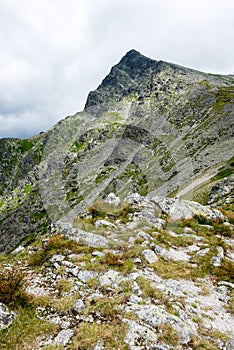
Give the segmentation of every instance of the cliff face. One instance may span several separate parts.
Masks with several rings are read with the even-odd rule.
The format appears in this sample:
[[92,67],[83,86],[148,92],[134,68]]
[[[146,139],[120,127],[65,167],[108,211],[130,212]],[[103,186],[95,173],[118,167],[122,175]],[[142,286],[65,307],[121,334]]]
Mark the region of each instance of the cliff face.
[[233,136],[234,106],[234,76],[217,76],[196,71],[165,62],[152,60],[143,56],[135,50],[130,50],[110,72],[97,89],[89,94],[84,111],[61,121],[47,132],[32,139],[24,140],[4,139],[0,140],[0,222],[1,228],[0,251],[10,250],[24,238],[47,229],[50,224],[59,221],[67,224],[95,200],[114,192],[122,198],[129,194],[137,192],[150,198],[156,195],[165,196],[180,196],[207,203],[210,192],[218,182],[232,175],[234,140]]

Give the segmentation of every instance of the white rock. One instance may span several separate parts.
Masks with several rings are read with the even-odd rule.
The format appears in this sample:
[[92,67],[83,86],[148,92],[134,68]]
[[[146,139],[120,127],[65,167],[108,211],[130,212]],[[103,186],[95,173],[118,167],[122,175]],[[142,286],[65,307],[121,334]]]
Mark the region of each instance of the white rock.
[[[130,349],[135,349],[133,350],[140,349],[148,349],[149,344],[153,344],[152,343],[156,344],[157,340],[157,336],[155,331],[154,333],[150,328],[143,326],[132,320],[127,319],[123,319],[123,321],[127,323],[129,327],[129,330],[125,338],[125,342],[130,346]],[[138,343],[139,345],[139,340],[142,345],[143,346],[137,346]]]
[[143,231],[139,231],[137,235],[137,237],[142,238],[145,240],[152,240],[153,238],[148,234]]
[[109,286],[118,285],[123,280],[123,276],[118,272],[114,270],[109,270],[105,273],[100,277],[99,276],[100,285],[103,286]]
[[100,220],[97,220],[94,225],[96,226],[94,227],[99,227],[104,226],[112,228],[115,228],[115,225],[112,223],[106,220],[102,220],[104,219]]
[[101,339],[100,342],[99,340],[94,349],[95,350],[104,350],[104,343]]
[[205,248],[203,249],[199,251],[198,251],[196,255],[199,256],[203,257],[204,256],[210,251],[210,248]]
[[126,226],[127,226],[128,229],[133,229],[137,228],[138,224],[137,222],[128,222]]
[[224,257],[224,251],[222,247],[218,246],[217,249],[218,252],[217,256],[213,257],[211,261],[212,265],[216,267],[222,266],[221,265],[222,261]]
[[137,296],[133,294],[130,296],[129,303],[131,303],[135,304],[136,303],[137,304],[141,302],[142,302],[143,298],[142,300],[142,297]]
[[56,263],[61,262],[65,259],[65,258],[66,257],[60,254],[55,254],[50,258],[50,262],[53,263],[58,262]]
[[83,301],[81,299],[77,299],[79,300],[76,300],[73,308],[76,312],[81,312],[85,309],[85,305]]
[[25,247],[24,247],[20,245],[21,246],[19,246],[11,253],[12,255],[16,255],[20,252],[23,252],[25,249]]
[[104,237],[103,236],[88,232],[83,231],[79,229],[75,229],[77,230],[73,230],[71,235],[69,237],[90,247],[95,247],[93,248],[100,247],[108,247],[108,240]]
[[101,258],[105,256],[106,255],[102,252],[98,251],[94,251],[93,253],[92,251],[92,255],[96,257],[100,257]]
[[143,322],[145,326],[149,326],[154,327],[161,324],[170,324],[177,332],[179,336],[179,342],[182,344],[187,344],[196,333],[196,329],[195,324],[191,323],[184,322],[178,317],[169,313],[161,307],[152,304],[146,305],[132,304],[126,309],[136,314],[139,319]]
[[153,264],[153,263],[157,263],[159,260],[157,256],[152,250],[148,249],[147,249],[143,251],[142,250],[142,255],[148,263]]
[[85,271],[81,270],[78,274],[78,278],[84,283],[88,282],[88,280],[92,278],[97,276],[97,273],[92,271]]
[[226,350],[234,350],[234,339],[229,341],[226,343]]
[[189,261],[191,257],[186,253],[187,252],[181,249],[176,249],[178,250],[171,248],[170,248],[168,252],[169,256],[169,259],[173,261]]
[[74,268],[77,266],[75,265],[69,261],[65,260],[64,259],[61,263],[62,265],[70,268]]
[[56,345],[67,345],[70,341],[70,340],[73,336],[74,335],[74,331],[70,329],[66,329],[61,331],[60,331],[56,337],[55,336],[54,343]]
[[80,269],[78,266],[73,268],[69,268],[68,267],[67,272],[73,275],[74,277],[78,277],[78,276]]
[[208,218],[213,220],[224,219],[223,214],[219,210],[213,209],[207,206],[204,206],[196,202],[184,200],[182,200],[175,198],[170,198],[160,197],[155,196],[151,200],[161,208],[161,210],[170,216],[172,220],[191,219],[195,215],[202,215]]
[[105,202],[113,204],[117,207],[120,203],[120,198],[115,195],[114,193],[110,193],[105,200]]

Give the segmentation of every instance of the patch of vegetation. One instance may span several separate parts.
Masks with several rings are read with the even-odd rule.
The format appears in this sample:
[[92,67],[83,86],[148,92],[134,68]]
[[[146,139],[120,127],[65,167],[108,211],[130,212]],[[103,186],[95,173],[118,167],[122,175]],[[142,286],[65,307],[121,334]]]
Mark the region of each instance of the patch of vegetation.
[[190,341],[189,345],[193,348],[191,349],[198,350],[213,350],[217,348],[217,344],[215,344],[212,340],[196,337],[195,337]]
[[159,259],[161,260],[155,264],[153,266],[156,273],[161,277],[167,279],[171,278],[176,279],[182,278],[186,279],[195,278],[197,274],[197,271],[188,263],[184,262],[164,261],[163,259]]
[[232,290],[232,296],[231,294],[230,305],[229,303],[230,307],[230,312],[234,317],[234,290]]
[[58,234],[57,234],[52,237],[49,240],[43,247],[43,248],[36,252],[30,255],[29,259],[28,260],[28,264],[31,266],[40,266],[44,263],[54,254],[65,253],[63,252],[67,250],[74,253],[87,252],[91,251],[94,249],[87,247],[83,246],[79,244],[74,240],[67,239],[64,235]]
[[2,208],[5,202],[4,198],[1,198],[0,201],[0,208]]
[[155,299],[163,300],[163,293],[159,290],[153,286],[152,281],[151,281],[148,279],[141,276],[139,276],[136,281],[137,281],[138,284],[142,291],[142,296],[143,298],[147,298],[149,297]]
[[84,197],[81,195],[79,195],[79,189],[78,189],[74,187],[70,189],[66,194],[66,199],[72,208],[77,205],[83,200],[84,200]]
[[221,236],[227,237],[231,237],[234,233],[232,229],[230,228],[231,227],[225,224],[221,223],[216,222],[218,223],[214,223],[213,228],[212,230],[214,234],[223,235]]
[[10,307],[11,308],[16,309],[20,307],[26,307],[30,305],[31,304],[31,300],[30,298],[25,291],[24,283],[23,280],[24,276],[20,271],[16,270],[1,270],[0,273],[0,296],[1,302]]
[[22,153],[29,151],[34,145],[34,144],[31,140],[27,139],[23,139],[18,141],[19,143],[19,148]]
[[71,149],[72,152],[77,152],[83,149],[87,146],[87,143],[85,142],[80,142],[80,143],[77,141],[76,141],[72,144]]
[[202,215],[194,215],[193,219],[196,220],[199,225],[211,225],[214,223],[211,220],[206,217]]
[[73,285],[72,282],[66,279],[60,279],[57,283],[56,287],[60,293],[69,292],[72,288]]
[[178,334],[172,326],[168,324],[164,324],[162,325],[158,325],[157,328],[158,334],[157,332],[158,340],[159,342],[166,343],[174,346],[178,344],[179,340]]
[[222,168],[216,175],[212,180],[220,180],[229,176],[233,174],[234,173],[234,169],[230,168]]
[[233,102],[234,98],[234,88],[230,86],[229,87],[223,86],[218,88],[218,92],[215,95],[216,101],[214,105],[213,104],[213,108],[217,113],[221,112],[224,106]]
[[106,180],[105,179],[111,172],[115,170],[115,168],[113,167],[107,167],[103,169],[102,169],[100,173],[96,176],[95,181],[96,184],[98,185],[104,181],[102,180]]
[[31,184],[26,184],[24,190],[25,194],[28,196],[30,194],[32,186]]
[[100,324],[96,321],[92,323],[84,322],[80,323],[77,329],[77,333],[72,342],[70,346],[70,350],[78,350],[76,349],[82,350],[93,349],[97,345],[98,341],[104,341],[105,347],[106,350],[111,350],[116,349],[123,350],[127,350],[130,348],[124,343],[124,339],[126,335],[128,328],[126,323],[117,322]]
[[156,238],[154,239],[157,244],[160,244],[167,248],[168,248],[172,245],[179,247],[186,247],[193,244],[195,240],[192,237],[188,236],[180,236],[182,235],[174,236],[170,235],[167,231],[163,231],[154,237]]
[[230,200],[230,202],[223,205],[222,204],[222,208],[219,208],[222,212],[228,219],[229,223],[232,223],[230,224],[234,225],[234,200],[233,198],[231,202]]
[[129,293],[125,293],[120,295],[112,297],[104,296],[100,298],[89,300],[86,301],[86,307],[83,311],[84,315],[88,315],[92,314],[94,318],[96,318],[105,322],[115,323],[117,324],[122,322],[122,318],[124,313],[124,310],[120,310],[120,305],[127,302],[129,298]]
[[117,207],[115,204],[109,203],[102,201],[95,201],[88,209],[88,210],[92,216],[92,218],[96,220],[101,219],[105,219],[107,218],[115,220],[119,219],[122,223],[126,223],[128,221],[129,215],[130,214],[134,212],[134,210],[130,204],[126,202],[121,202]]
[[104,263],[103,262],[109,266],[125,273],[129,273],[133,271],[135,266],[133,261],[126,257],[128,256],[124,254],[115,254],[110,252],[111,253],[107,253],[100,263]]
[[75,301],[77,298],[77,296],[75,295],[71,295],[73,296],[64,297],[56,299],[50,301],[49,305],[57,312],[58,312],[63,315],[64,314],[68,314],[70,311],[71,313],[74,306]]
[[144,196],[148,194],[149,190],[148,178],[144,171],[140,168],[140,166],[135,164],[132,162],[127,166],[123,172],[118,178],[120,181],[124,181],[125,182],[130,181],[133,183],[136,190],[140,195]]
[[34,310],[30,308],[25,309],[19,308],[17,313],[17,317],[9,328],[0,331],[0,348],[6,350],[37,349],[38,347],[41,336],[49,336],[50,334],[54,334],[57,330],[58,326],[51,323],[44,322],[37,317]]

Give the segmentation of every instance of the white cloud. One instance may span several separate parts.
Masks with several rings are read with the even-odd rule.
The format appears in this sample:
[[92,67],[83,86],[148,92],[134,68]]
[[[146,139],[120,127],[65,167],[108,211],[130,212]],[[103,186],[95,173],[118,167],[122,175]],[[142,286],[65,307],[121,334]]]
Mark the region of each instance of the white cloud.
[[234,48],[232,44],[234,29],[233,19],[234,7],[233,0],[190,0],[115,0],[111,1],[103,0],[42,0],[38,1],[20,0],[0,1],[0,136],[28,136],[52,126],[56,121],[83,108],[88,92],[96,87],[110,70],[130,48],[134,48],[153,58],[165,60],[193,68],[216,73],[234,73]]

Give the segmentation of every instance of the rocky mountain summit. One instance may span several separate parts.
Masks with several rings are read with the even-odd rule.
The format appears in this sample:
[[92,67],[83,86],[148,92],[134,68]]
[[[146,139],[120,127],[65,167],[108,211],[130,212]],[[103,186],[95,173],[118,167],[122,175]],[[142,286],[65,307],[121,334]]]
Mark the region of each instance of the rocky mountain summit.
[[84,111],[65,118],[48,131],[29,139],[0,139],[0,261],[0,349],[132,349],[215,349],[234,350],[233,288],[234,284],[233,184],[234,150],[233,126],[234,114],[234,80],[232,75],[213,75],[145,57],[132,49],[113,68],[97,89],[89,93]]

